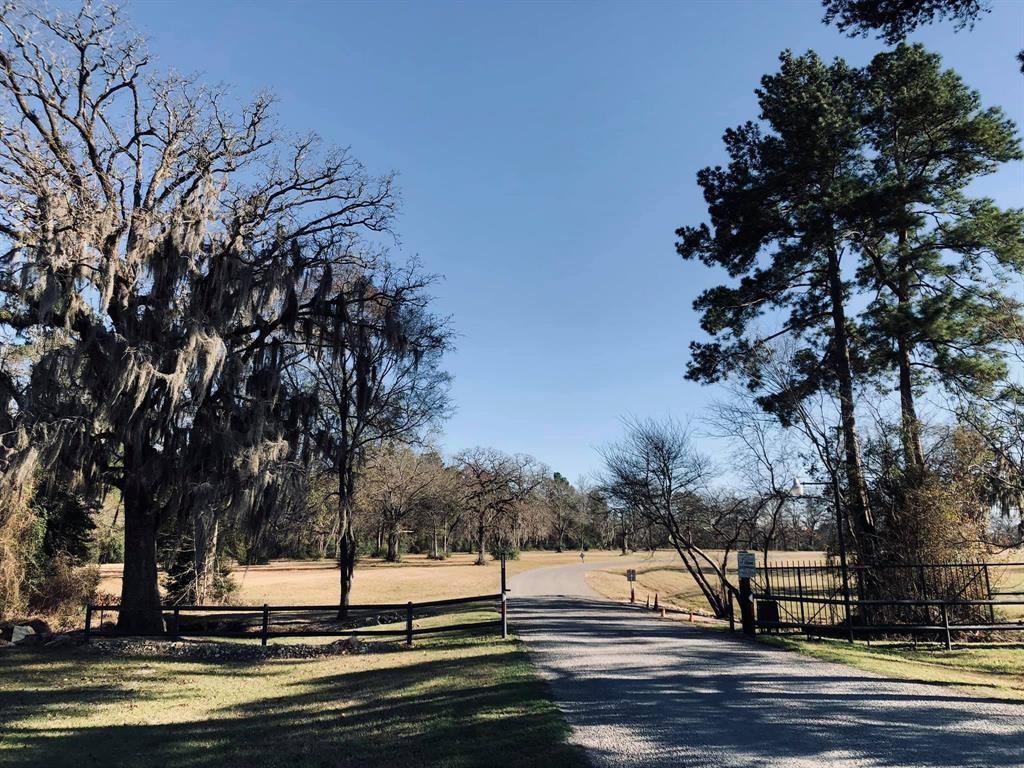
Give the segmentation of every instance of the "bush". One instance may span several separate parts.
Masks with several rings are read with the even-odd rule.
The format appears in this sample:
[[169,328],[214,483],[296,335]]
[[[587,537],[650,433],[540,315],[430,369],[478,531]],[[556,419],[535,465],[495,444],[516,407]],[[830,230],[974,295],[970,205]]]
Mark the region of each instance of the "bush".
[[499,560],[503,557],[507,560],[518,560],[520,556],[520,550],[516,548],[509,542],[495,542],[489,546],[489,552],[494,560]]
[[29,593],[27,586],[37,575],[42,543],[45,532],[45,523],[28,504],[14,504],[0,511],[0,617],[22,614],[26,609]]
[[100,570],[96,565],[77,566],[73,557],[67,553],[62,552],[49,559],[42,569],[39,579],[32,585],[29,597],[29,610],[34,614],[42,614],[55,629],[69,629],[80,625],[86,603],[91,602],[95,595],[100,581]]
[[232,604],[236,600],[240,590],[240,586],[237,581],[232,578],[230,565],[225,560],[221,560],[218,566],[218,569],[213,581],[210,599],[214,604],[227,605]]
[[123,563],[124,559],[124,548],[123,527],[109,532],[100,539],[97,543],[97,560],[100,564],[115,563]]

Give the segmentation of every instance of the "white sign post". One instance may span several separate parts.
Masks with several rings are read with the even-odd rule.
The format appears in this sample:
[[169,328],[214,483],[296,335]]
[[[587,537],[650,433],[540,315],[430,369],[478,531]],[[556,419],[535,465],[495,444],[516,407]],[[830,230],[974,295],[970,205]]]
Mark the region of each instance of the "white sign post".
[[755,578],[757,569],[755,553],[742,551],[737,554],[739,578]]
[[627,569],[626,574],[626,578],[630,585],[630,602],[631,604],[635,603],[635,598],[634,583],[636,580],[636,569]]
[[755,633],[755,618],[750,580],[756,576],[756,555],[750,552],[740,551],[737,556],[739,583],[739,593],[742,625],[744,634],[752,637]]

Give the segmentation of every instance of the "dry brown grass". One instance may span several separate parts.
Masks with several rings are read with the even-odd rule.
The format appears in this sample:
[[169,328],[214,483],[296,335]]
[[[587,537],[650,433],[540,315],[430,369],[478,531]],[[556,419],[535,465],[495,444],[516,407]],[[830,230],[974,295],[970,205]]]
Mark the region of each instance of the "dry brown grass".
[[[500,568],[495,560],[484,566],[474,566],[475,554],[459,553],[444,561],[429,560],[425,555],[406,555],[401,563],[388,563],[376,558],[362,558],[356,570],[352,599],[353,603],[385,603],[428,600],[498,593],[500,589]],[[275,561],[266,565],[235,568],[232,575],[241,586],[235,601],[241,604],[333,604],[339,597],[339,577],[334,561]],[[534,568],[579,562],[579,551],[562,553],[544,552],[524,552],[519,560],[508,561],[509,576]],[[121,592],[121,565],[103,565],[100,590],[115,596]],[[587,552],[589,562],[615,559],[618,552]]]
[[[1002,566],[997,565],[990,569],[993,581],[993,590],[1003,593],[1019,593],[1011,597],[1007,594],[1007,599],[1024,600],[1024,548],[1018,548],[1001,553],[992,559],[996,563],[1012,563],[1016,565]],[[1006,617],[1013,619],[1024,619],[1024,604],[1015,606],[1006,606],[1002,610]]]
[[[635,556],[611,567],[588,573],[586,577],[589,585],[599,593],[614,600],[625,601],[629,599],[630,588],[625,576],[626,568],[635,568],[637,572],[636,599],[644,603],[649,596],[652,604],[657,593],[660,604],[685,610],[709,611],[709,605],[694,580],[681,564],[677,554],[669,551],[660,551],[653,557]],[[821,552],[812,551],[808,552],[773,552],[769,563],[781,563],[785,562],[802,563],[822,560],[825,554]],[[736,572],[736,558],[734,553],[729,558],[728,567],[731,572]],[[719,552],[710,552],[714,556],[718,557]]]

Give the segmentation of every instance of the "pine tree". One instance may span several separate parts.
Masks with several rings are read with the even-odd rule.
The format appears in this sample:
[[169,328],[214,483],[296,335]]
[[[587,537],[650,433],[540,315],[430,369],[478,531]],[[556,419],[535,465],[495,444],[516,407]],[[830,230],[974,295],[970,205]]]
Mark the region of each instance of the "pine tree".
[[1023,157],[1014,124],[997,108],[982,109],[980,98],[952,70],[942,70],[939,56],[916,46],[899,45],[894,51],[877,55],[863,73],[861,94],[868,166],[864,194],[856,212],[855,239],[864,258],[858,277],[861,288],[872,298],[862,325],[875,373],[897,372],[906,465],[919,473],[925,466],[914,393],[931,383],[976,395],[989,394],[994,384],[1006,375],[1005,333],[1021,320],[1021,305],[1002,285],[1024,270],[1024,210],[1001,210],[990,199],[969,197],[968,185],[1004,163]]
[[[860,196],[865,167],[858,109],[858,76],[841,59],[827,65],[813,52],[797,58],[786,51],[779,74],[764,77],[758,93],[762,121],[727,131],[724,140],[730,160],[728,167],[705,168],[698,175],[712,224],[679,228],[677,250],[682,257],[725,269],[735,282],[707,290],[694,302],[704,330],[715,338],[707,343],[691,343],[692,359],[686,376],[691,379],[711,383],[735,374],[750,380],[757,375],[747,364],[762,345],[786,336],[798,347],[793,386],[760,404],[786,421],[799,401],[819,390],[835,391],[840,402],[849,513],[863,556],[867,558],[874,526],[863,472],[855,414],[854,375],[857,362],[847,304],[850,290],[847,234],[851,207]],[[778,319],[775,329],[762,333],[758,321]]]

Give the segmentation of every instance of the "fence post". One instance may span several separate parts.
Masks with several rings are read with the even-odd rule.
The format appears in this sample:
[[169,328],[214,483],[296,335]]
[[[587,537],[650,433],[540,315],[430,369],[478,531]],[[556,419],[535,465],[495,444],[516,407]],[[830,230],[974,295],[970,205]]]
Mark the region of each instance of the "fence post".
[[413,644],[413,604],[410,600],[407,605],[406,628],[406,643],[410,648]]
[[92,616],[92,605],[87,603],[86,608],[85,624],[84,635],[84,641],[87,645],[90,639]]
[[946,650],[951,650],[951,639],[948,617],[947,605],[944,599],[941,604],[941,612],[945,636],[945,644]]
[[741,618],[742,630],[743,634],[751,637],[755,635],[755,617],[750,578],[742,576],[739,580],[739,595]]
[[987,563],[984,566],[984,574],[986,589],[986,599],[990,601],[989,605],[990,623],[995,624],[995,619],[994,606],[991,602],[993,598],[989,572],[989,567]]
[[801,627],[806,635],[807,631],[805,613],[803,587],[801,573],[801,566],[797,565],[795,569],[796,575],[799,599],[800,619],[800,624],[805,626]]
[[180,607],[175,606],[173,612],[173,628],[172,635],[175,639],[179,639],[179,627]]
[[507,617],[507,595],[503,592],[501,595],[501,635],[502,639],[507,639],[508,634]]
[[[931,624],[932,622],[930,610],[930,605],[928,605],[929,595],[926,576],[923,564],[919,564],[918,567],[919,577],[921,584],[921,590],[922,598],[925,602],[923,606],[925,614],[925,624]],[[942,591],[940,585],[940,595]]]
[[266,603],[263,605],[262,622],[261,645],[265,647],[268,641],[269,623],[269,607]]

